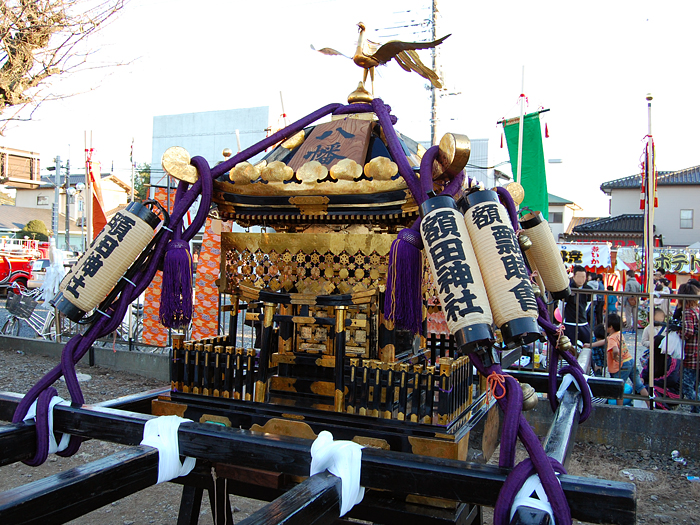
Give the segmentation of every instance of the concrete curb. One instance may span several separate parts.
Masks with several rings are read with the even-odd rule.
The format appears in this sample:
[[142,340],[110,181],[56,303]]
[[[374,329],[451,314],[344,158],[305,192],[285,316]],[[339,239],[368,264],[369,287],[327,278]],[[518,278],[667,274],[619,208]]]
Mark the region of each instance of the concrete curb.
[[[595,404],[589,420],[578,426],[576,441],[609,445],[630,450],[646,450],[670,457],[672,451],[677,450],[686,458],[700,459],[700,449],[697,445],[700,441],[700,415],[673,411],[653,410],[613,405],[599,405]],[[539,437],[546,435],[553,419],[549,401],[541,400],[536,408],[523,413]]]
[[[119,350],[114,351],[110,348],[94,348],[95,364],[110,369],[134,374],[166,382],[170,382],[169,358],[168,354],[157,354]],[[52,357],[59,361],[64,344],[41,340],[7,336],[0,336],[0,349],[14,351],[21,351],[28,355],[38,355]],[[82,358],[82,362],[87,362],[88,356]]]

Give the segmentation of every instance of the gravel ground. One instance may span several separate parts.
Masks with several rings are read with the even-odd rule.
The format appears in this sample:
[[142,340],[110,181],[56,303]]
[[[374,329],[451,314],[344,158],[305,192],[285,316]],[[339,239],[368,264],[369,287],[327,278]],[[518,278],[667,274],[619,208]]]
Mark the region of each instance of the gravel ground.
[[[691,459],[684,464],[671,458],[671,451],[662,456],[645,451],[633,450],[583,443],[575,446],[569,469],[571,474],[608,479],[628,480],[632,476],[637,487],[638,501],[638,524],[688,523],[700,525],[700,483],[687,480],[687,476],[700,476],[700,463]],[[89,525],[174,524],[177,520],[181,490],[179,485],[165,483],[145,490],[104,507],[71,522],[72,524]],[[35,468],[17,463],[0,468],[0,491],[4,491],[112,454],[122,447],[105,442],[89,441],[83,444],[78,454],[70,458],[51,456],[45,464]],[[78,371],[92,377],[82,385],[87,403],[91,403],[165,386],[162,382],[79,363]],[[56,365],[54,358],[32,357],[15,352],[0,350],[0,391],[24,393],[46,372]],[[259,508],[262,503],[231,496],[231,505],[240,510],[234,514],[235,521],[239,521]],[[212,524],[211,512],[205,492],[199,524]],[[59,382],[56,386],[61,397],[69,399],[64,383]],[[485,523],[491,523],[490,513],[488,508]],[[646,473],[653,475],[654,480],[646,481]],[[491,462],[498,462],[496,453]],[[642,473],[630,469],[641,469]]]
[[[176,523],[182,489],[180,485],[165,483],[147,489],[94,511],[70,522],[74,525],[101,525],[172,524]],[[74,457],[67,458],[51,455],[45,464],[39,467],[29,467],[20,462],[0,468],[0,492],[109,456],[125,447],[98,441],[86,441]],[[90,375],[90,380],[80,383],[87,403],[94,403],[130,394],[167,386],[161,382],[126,373],[116,372],[100,367],[91,367],[81,362],[77,367],[78,373]],[[0,350],[0,391],[24,393],[46,373],[57,364],[56,360],[46,357],[29,356],[10,351]],[[231,496],[231,503],[235,512],[235,522],[243,519],[262,506],[260,502]],[[200,524],[211,524],[213,520],[208,498],[205,491],[199,520]],[[55,385],[61,398],[70,399],[64,383],[60,381]]]

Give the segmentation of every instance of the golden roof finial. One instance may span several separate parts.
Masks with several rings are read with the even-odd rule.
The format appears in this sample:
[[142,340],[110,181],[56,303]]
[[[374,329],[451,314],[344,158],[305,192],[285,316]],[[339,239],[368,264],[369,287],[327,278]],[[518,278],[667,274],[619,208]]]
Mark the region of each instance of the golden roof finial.
[[[355,53],[352,57],[353,62],[364,70],[363,75],[363,82],[370,76],[373,93],[374,70],[376,66],[386,64],[393,59],[399,64],[401,68],[408,72],[412,71],[429,81],[437,88],[442,87],[438,74],[423,64],[416,51],[420,49],[431,49],[442,43],[450,34],[431,42],[414,42],[390,41],[383,45],[370,41],[365,37],[366,25],[361,22],[357,24],[359,31],[358,41]],[[312,44],[310,49],[329,56],[342,56],[346,58],[351,58],[334,49],[326,47],[317,50]]]
[[371,103],[373,99],[372,95],[367,91],[365,87],[363,82],[359,82],[357,87],[354,91],[350,93],[347,100],[349,104],[360,103]]

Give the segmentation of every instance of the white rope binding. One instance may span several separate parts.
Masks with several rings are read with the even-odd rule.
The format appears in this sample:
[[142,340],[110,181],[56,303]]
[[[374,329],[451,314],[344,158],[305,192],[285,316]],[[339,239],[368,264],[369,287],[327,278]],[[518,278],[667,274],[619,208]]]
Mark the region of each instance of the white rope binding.
[[191,420],[172,415],[158,417],[148,420],[144,427],[143,438],[140,444],[156,448],[159,454],[158,477],[157,483],[165,482],[180,476],[184,476],[191,472],[195,465],[195,458],[187,457],[183,463],[180,462],[178,431],[181,422],[191,422]]
[[[510,518],[511,522],[518,507],[522,506],[541,510],[548,513],[550,517],[550,524],[556,525],[552,508],[538,475],[535,474],[527,478],[527,479],[515,497],[511,509]],[[534,494],[538,497],[536,498],[530,497]]]
[[333,475],[341,478],[341,501],[340,518],[348,512],[363,499],[365,489],[360,486],[361,463],[363,446],[351,441],[334,441],[331,433],[327,431],[322,431],[313,443],[311,447],[312,460],[310,470],[310,477],[327,469]]
[[[562,398],[570,385],[574,384],[577,389],[581,393],[581,388],[573,375],[568,373],[563,376],[561,384],[555,396],[561,401]],[[591,377],[585,374],[583,376],[586,382],[587,387],[591,396],[592,395],[588,381]],[[578,404],[578,409],[581,413],[583,409],[583,397],[580,397]]]
[[[71,435],[62,433],[60,442],[57,442],[53,429],[53,410],[56,405],[70,406],[69,402],[57,396],[53,396],[49,404],[48,413],[49,453],[54,453],[64,451],[68,446]],[[37,401],[34,401],[28,410],[26,415],[23,420],[25,422],[36,419],[36,411]]]

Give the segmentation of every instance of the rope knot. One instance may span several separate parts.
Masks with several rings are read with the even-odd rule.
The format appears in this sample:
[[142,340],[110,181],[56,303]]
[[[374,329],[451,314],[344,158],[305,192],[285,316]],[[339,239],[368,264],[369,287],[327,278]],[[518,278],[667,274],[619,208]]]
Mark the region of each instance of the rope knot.
[[[487,378],[487,396],[486,398],[487,404],[490,404],[491,398],[492,397],[497,400],[502,399],[506,394],[506,383],[505,385],[506,378],[506,374],[500,374],[494,371]],[[499,387],[501,391],[499,394],[495,388]]]
[[420,233],[412,228],[405,228],[398,233],[397,238],[410,244],[420,250],[424,249],[423,248],[423,241]]

